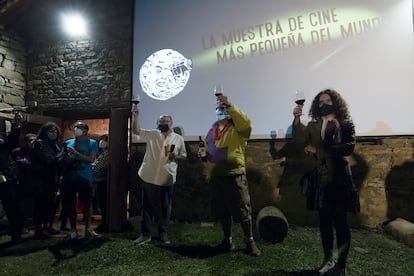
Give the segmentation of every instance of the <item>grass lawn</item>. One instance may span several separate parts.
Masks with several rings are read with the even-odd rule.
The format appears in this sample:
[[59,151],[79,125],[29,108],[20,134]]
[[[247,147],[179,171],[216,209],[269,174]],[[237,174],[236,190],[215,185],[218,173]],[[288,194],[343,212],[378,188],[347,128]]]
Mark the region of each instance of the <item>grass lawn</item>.
[[[87,240],[81,238],[68,242],[64,241],[63,235],[57,238],[40,241],[31,239],[31,233],[22,244],[12,246],[8,245],[8,236],[0,236],[0,275],[164,275],[315,275],[315,270],[322,262],[322,249],[317,228],[291,226],[283,242],[272,244],[259,240],[258,245],[262,252],[262,256],[252,257],[245,254],[240,225],[235,225],[233,238],[237,248],[233,253],[221,254],[214,253],[211,246],[220,242],[222,238],[220,227],[216,225],[203,227],[199,224],[171,224],[170,232],[171,245],[167,246],[158,241],[156,234],[151,243],[141,246],[134,246],[132,242],[139,234],[132,232],[104,234],[102,238]],[[414,271],[414,249],[391,239],[378,231],[353,229],[351,246],[346,275],[411,275]]]

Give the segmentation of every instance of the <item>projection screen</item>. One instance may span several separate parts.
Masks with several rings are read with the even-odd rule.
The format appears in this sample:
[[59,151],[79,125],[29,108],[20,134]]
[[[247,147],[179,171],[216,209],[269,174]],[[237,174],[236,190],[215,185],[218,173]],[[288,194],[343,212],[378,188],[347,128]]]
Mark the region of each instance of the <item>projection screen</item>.
[[412,0],[262,0],[258,1],[244,0],[153,0],[136,0],[134,18],[133,71],[133,98],[139,98],[141,128],[155,128],[157,118],[162,114],[172,115],[175,126],[182,126],[186,139],[205,135],[215,118],[216,99],[212,88],[217,84],[222,85],[224,94],[251,118],[253,126],[252,138],[268,138],[276,133],[277,138],[288,137],[290,133],[295,91],[302,90],[306,98],[303,121],[309,121],[308,108],[314,96],[323,89],[332,88],[340,92],[348,103],[358,136],[409,135],[414,134],[413,30],[413,11]]

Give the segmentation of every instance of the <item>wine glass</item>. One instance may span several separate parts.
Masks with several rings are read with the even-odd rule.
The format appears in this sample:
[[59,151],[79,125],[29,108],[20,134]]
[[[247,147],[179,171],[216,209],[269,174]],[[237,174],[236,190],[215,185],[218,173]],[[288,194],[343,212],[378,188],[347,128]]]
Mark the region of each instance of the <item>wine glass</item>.
[[221,84],[216,84],[214,87],[214,92],[215,96],[219,96],[223,95],[223,88]]
[[304,105],[305,99],[306,101],[305,96],[302,90],[299,90],[295,91],[295,103],[299,105]]
[[140,101],[140,95],[138,94],[135,95],[134,94],[132,100],[131,98],[132,106],[131,112],[135,115],[139,114],[138,113],[138,104]]
[[131,100],[134,105],[137,105],[140,101],[140,95],[138,94],[134,96],[133,96],[132,100]]

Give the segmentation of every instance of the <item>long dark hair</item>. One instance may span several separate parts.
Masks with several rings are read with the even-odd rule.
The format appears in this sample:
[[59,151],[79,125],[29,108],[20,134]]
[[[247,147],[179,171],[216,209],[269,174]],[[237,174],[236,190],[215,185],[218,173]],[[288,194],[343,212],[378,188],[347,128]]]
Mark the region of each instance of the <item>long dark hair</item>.
[[332,89],[325,89],[317,94],[313,100],[309,111],[309,115],[312,119],[316,120],[321,118],[322,115],[320,111],[319,105],[320,95],[325,94],[329,95],[332,101],[335,112],[334,110],[337,120],[341,122],[347,120],[351,120],[347,103],[345,101],[340,94],[336,91]]
[[59,139],[61,135],[61,129],[56,123],[52,122],[47,122],[40,127],[37,136],[37,138],[40,139],[47,141],[47,135],[50,129],[54,128],[57,129],[58,138],[56,141],[56,143]]

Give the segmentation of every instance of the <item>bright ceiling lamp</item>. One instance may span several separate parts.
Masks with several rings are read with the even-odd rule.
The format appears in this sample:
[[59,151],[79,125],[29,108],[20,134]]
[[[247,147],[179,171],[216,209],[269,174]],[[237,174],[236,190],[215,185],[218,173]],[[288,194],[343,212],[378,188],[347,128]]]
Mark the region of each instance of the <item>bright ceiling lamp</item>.
[[80,36],[85,36],[87,33],[87,28],[85,19],[82,16],[78,14],[72,14],[68,15],[62,15],[63,27],[66,33],[73,37]]

